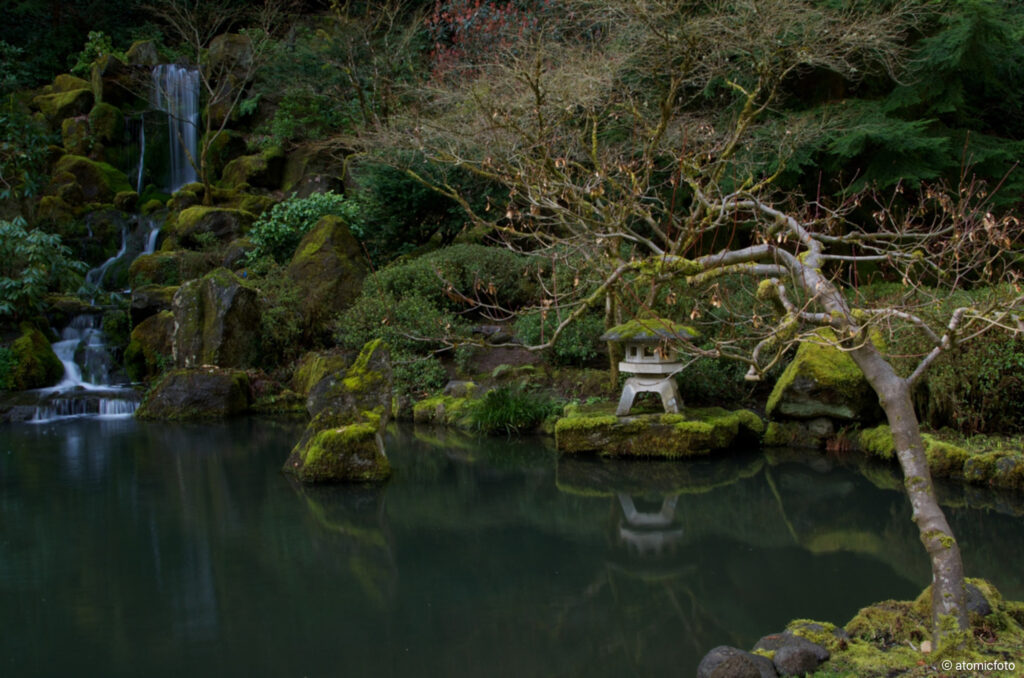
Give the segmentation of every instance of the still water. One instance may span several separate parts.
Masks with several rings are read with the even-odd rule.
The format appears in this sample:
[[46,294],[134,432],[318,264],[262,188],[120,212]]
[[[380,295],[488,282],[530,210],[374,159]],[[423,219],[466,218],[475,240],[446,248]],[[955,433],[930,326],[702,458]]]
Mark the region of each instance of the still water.
[[[746,647],[798,616],[844,623],[865,603],[916,596],[930,575],[896,477],[886,468],[854,469],[827,458],[808,460],[787,453],[734,455],[720,461],[621,463],[558,459],[542,440],[513,441],[446,436],[432,430],[396,429],[387,443],[396,473],[384,488],[347,487],[303,488],[278,472],[302,425],[249,419],[206,425],[86,420],[0,427],[0,676],[612,676],[691,675],[706,650],[723,643]],[[990,578],[1008,597],[1023,598],[1024,521],[1013,499],[953,489],[944,495],[971,574]]]

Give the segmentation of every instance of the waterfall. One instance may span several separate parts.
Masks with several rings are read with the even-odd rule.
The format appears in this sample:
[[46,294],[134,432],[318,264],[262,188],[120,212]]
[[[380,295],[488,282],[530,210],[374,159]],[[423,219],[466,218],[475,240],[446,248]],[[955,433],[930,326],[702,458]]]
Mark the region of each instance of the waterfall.
[[110,418],[131,416],[138,405],[138,395],[133,389],[110,385],[112,362],[106,346],[100,324],[100,316],[96,314],[84,314],[75,317],[62,332],[61,339],[53,344],[53,350],[64,366],[64,378],[56,386],[39,390],[43,397],[30,421],[34,423],[44,423],[62,419],[87,416]]
[[126,254],[128,243],[128,229],[122,226],[121,237],[121,244],[118,252],[113,256],[109,258],[102,264],[98,267],[87,272],[85,279],[86,282],[97,287],[101,286],[108,269]]
[[157,109],[167,113],[170,142],[170,152],[168,190],[173,193],[186,184],[196,181],[197,175],[190,158],[196,159],[199,122],[199,70],[171,64],[163,64],[155,66],[152,73],[153,87],[151,104]]
[[139,148],[138,165],[136,175],[136,191],[141,195],[145,186],[143,184],[144,178],[146,145],[145,128],[145,118],[144,114],[139,117],[138,129],[139,127]]
[[145,219],[148,224],[149,229],[145,245],[142,254],[146,255],[155,253],[158,238],[161,228],[161,221],[150,217]]

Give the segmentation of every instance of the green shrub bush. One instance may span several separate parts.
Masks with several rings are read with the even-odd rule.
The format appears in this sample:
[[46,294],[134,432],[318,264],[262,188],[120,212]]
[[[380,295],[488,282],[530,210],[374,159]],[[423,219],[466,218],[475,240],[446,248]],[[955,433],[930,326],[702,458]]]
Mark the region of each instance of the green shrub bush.
[[434,356],[423,356],[410,353],[392,351],[392,358],[395,392],[399,395],[404,395],[420,398],[436,392],[445,386],[448,380],[448,373],[438,358]]
[[[573,366],[583,366],[589,364],[599,355],[603,343],[598,339],[605,332],[603,314],[597,311],[590,311],[565,329],[547,355],[548,361],[554,365]],[[554,313],[550,313],[542,320],[541,312],[534,312],[522,316],[515,323],[515,334],[523,343],[537,344],[547,340],[554,332],[559,322]]]
[[494,389],[486,393],[482,399],[474,405],[471,416],[474,424],[480,431],[491,434],[498,433],[512,434],[537,427],[547,417],[561,411],[562,404],[554,399],[528,389],[522,385],[516,386],[505,385]]
[[342,196],[329,191],[324,193],[317,193],[304,198],[299,198],[294,194],[289,198],[279,203],[259,217],[253,225],[248,235],[255,248],[247,255],[250,262],[266,256],[272,257],[277,263],[282,264],[290,259],[304,234],[313,228],[321,217],[329,215],[339,216],[351,224],[357,221],[359,213],[358,205]]
[[26,229],[26,221],[19,216],[10,221],[0,220],[0,317],[24,318],[43,309],[44,297],[50,291],[77,286],[81,281],[81,274],[85,269],[85,263],[71,259],[71,250],[63,245],[59,235],[46,233],[38,229]]

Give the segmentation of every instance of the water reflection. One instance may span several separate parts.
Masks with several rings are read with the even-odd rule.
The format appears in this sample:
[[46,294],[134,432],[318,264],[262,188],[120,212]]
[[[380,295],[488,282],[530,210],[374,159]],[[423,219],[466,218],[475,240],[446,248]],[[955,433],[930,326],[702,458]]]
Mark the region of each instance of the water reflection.
[[[893,469],[866,466],[854,471],[838,460],[774,453],[685,462],[612,462],[558,458],[542,440],[479,439],[424,429],[397,430],[388,445],[396,475],[384,486],[305,487],[278,472],[303,425],[250,420],[211,425],[149,424],[128,419],[0,428],[0,604],[6,613],[0,643],[0,675],[269,675],[354,675],[596,675],[687,673],[710,647],[723,643],[745,646],[797,616],[843,622],[869,601],[915,596],[929,578],[927,563]],[[1010,597],[1024,598],[1019,563],[1024,543],[1019,504],[1009,497],[940,487],[971,574],[989,577]]]

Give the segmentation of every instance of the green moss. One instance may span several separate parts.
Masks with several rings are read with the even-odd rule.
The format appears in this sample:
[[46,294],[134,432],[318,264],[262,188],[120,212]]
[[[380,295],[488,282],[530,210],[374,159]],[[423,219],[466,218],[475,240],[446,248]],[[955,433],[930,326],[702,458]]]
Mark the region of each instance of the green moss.
[[379,338],[370,341],[363,348],[342,382],[345,388],[354,392],[364,392],[379,382],[384,377],[378,372],[368,369],[369,362],[374,352],[382,347],[383,340]]
[[788,446],[800,439],[803,434],[804,430],[799,424],[792,422],[787,422],[769,421],[765,430],[762,441],[765,446]]
[[114,143],[120,140],[124,132],[124,115],[120,110],[110,104],[101,102],[96,104],[89,113],[88,117],[89,125],[93,137],[105,144]]
[[55,77],[52,87],[52,92],[68,92],[77,90],[90,89],[90,83],[86,80],[67,73],[62,73]]
[[649,315],[638,317],[623,324],[611,328],[602,335],[601,340],[615,342],[677,340],[691,340],[699,337],[700,333],[691,326],[665,319]]
[[378,448],[377,432],[378,424],[373,422],[363,422],[340,427],[323,429],[309,436],[296,447],[285,466],[285,470],[294,473],[304,482],[347,481],[365,482],[384,480],[391,474],[391,468],[387,459]]
[[64,373],[63,365],[52,349],[50,344],[40,330],[27,323],[22,323],[20,327],[21,335],[11,344],[10,351],[14,361],[10,377],[15,389],[24,390],[52,386],[60,381]]
[[82,88],[61,92],[36,96],[32,101],[52,125],[63,119],[74,116],[85,115],[93,107],[94,98],[91,89]]
[[801,343],[793,360],[777,381],[766,404],[766,413],[770,416],[778,406],[784,392],[800,376],[809,378],[821,385],[841,393],[851,393],[862,392],[869,388],[860,370],[849,355],[834,347],[838,340],[832,329],[825,328],[817,331],[820,341],[806,341]]
[[309,352],[301,358],[290,382],[294,391],[307,396],[315,384],[328,375],[341,372],[347,367],[347,359],[343,354],[335,353]]
[[72,176],[81,189],[82,196],[86,202],[110,203],[118,193],[133,190],[125,174],[107,163],[94,161],[88,158],[78,155],[66,154],[59,159],[54,168],[54,175]]
[[860,446],[867,452],[872,455],[883,459],[890,460],[895,457],[895,448],[890,429],[888,425],[882,425],[874,428],[862,430],[859,434],[858,438]]

